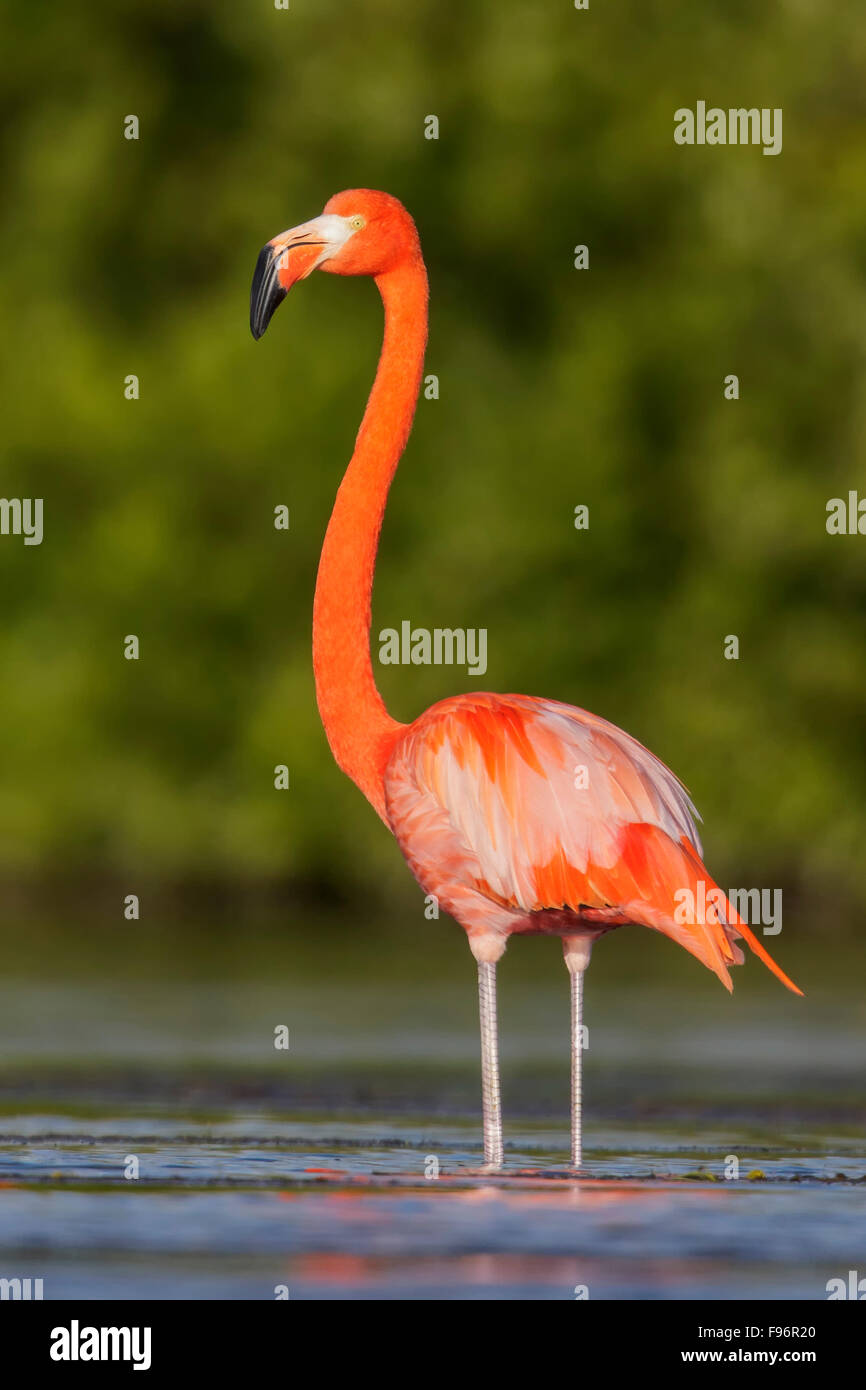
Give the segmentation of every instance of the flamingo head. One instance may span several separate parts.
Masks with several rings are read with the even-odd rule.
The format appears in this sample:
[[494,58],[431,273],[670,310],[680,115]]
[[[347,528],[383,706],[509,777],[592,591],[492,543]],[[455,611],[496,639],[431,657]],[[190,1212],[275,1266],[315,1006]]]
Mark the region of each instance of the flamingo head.
[[393,269],[405,259],[420,256],[420,247],[414,221],[398,199],[383,192],[363,189],[340,192],[329,200],[321,215],[276,236],[264,246],[257,261],[251,289],[250,325],[255,340],[262,336],[275,310],[294,283],[305,278],[318,268],[334,274],[380,276]]

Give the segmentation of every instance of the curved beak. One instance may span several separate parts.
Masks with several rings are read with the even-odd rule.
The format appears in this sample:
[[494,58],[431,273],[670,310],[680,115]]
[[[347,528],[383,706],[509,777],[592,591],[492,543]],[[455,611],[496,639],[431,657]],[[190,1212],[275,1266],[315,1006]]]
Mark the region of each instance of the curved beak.
[[258,257],[252,281],[250,303],[250,325],[253,337],[257,340],[262,337],[274,312],[293,284],[311,274],[314,269],[340,249],[352,231],[344,219],[336,215],[322,215],[276,236],[264,246]]

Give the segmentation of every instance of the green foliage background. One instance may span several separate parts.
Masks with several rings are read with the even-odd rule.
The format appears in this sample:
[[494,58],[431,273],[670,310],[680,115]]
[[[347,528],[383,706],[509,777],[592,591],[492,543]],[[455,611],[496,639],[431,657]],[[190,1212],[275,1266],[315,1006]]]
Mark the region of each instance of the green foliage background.
[[[784,886],[815,944],[863,908],[866,539],[825,534],[825,502],[864,480],[866,316],[866,20],[854,0],[827,9],[796,0],[648,0],[624,5],[433,0],[293,0],[285,13],[266,0],[131,0],[49,7],[21,0],[3,7],[1,268],[3,495],[45,498],[44,545],[0,538],[0,873],[26,898],[48,880],[304,888],[323,901],[362,895],[392,907],[413,890],[397,850],[358,793],[334,768],[317,718],[310,667],[310,614],[318,548],[373,374],[382,325],[372,284],[319,276],[295,289],[258,345],[247,326],[249,281],[260,245],[281,229],[314,215],[339,187],[380,186],[400,196],[417,219],[432,281],[429,371],[440,375],[441,399],[422,403],[385,524],[373,624],[487,627],[490,665],[483,688],[549,695],[598,711],[645,741],[684,778],[703,813],[708,864],[725,885]],[[677,148],[672,112],[697,102],[784,108],[784,152],[768,159],[756,148]],[[395,716],[408,720],[437,698],[479,684],[453,668],[382,668],[380,685]],[[273,790],[275,763],[291,766],[291,792]],[[273,530],[273,506],[291,506],[291,532]],[[141,660],[122,659],[124,634],[140,635]],[[722,398],[726,373],[740,375],[740,402]],[[573,530],[575,504],[590,505],[590,531]],[[589,244],[591,270],[573,270],[575,244]],[[727,633],[740,636],[740,661],[722,659]],[[122,138],[126,114],[140,116],[139,142]],[[127,373],[140,376],[141,400],[123,399]],[[423,139],[427,114],[440,117],[440,140]]]

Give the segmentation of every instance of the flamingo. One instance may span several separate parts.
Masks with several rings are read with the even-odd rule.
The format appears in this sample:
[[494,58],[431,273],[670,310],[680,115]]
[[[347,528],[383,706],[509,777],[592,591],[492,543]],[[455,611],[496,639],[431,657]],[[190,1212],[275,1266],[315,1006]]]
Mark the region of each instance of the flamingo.
[[[384,192],[362,189],[339,192],[328,201],[322,214],[274,237],[260,252],[251,289],[251,330],[258,340],[290,287],[314,272],[373,277],[384,305],[384,337],[378,366],[350,462],[339,488],[321,551],[313,610],[313,661],[318,708],[333,756],[390,829],[420,887],[463,927],[477,965],[481,1051],[484,1166],[490,1172],[503,1166],[495,969],[512,934],[561,937],[571,992],[571,1168],[582,1167],[582,1051],[584,975],[595,941],[617,927],[640,923],[678,942],[732,989],[729,966],[745,959],[736,941],[744,942],[789,989],[801,995],[710,878],[703,864],[696,809],[679,779],[636,739],[597,715],[552,699],[476,692],[440,700],[407,726],[390,717],[376,685],[370,651],[371,597],[378,540],[391,481],[409,436],[420,387],[427,336],[428,281],[415,222],[399,200]],[[701,921],[682,921],[682,889],[715,904]]]

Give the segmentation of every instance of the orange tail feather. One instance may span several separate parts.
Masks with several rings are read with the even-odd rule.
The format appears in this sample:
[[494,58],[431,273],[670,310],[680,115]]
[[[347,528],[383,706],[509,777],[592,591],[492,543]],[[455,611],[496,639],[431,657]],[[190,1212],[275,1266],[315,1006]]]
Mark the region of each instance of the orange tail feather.
[[[684,839],[679,845],[655,825],[642,824],[628,826],[623,847],[623,869],[627,869],[636,898],[623,906],[635,912],[634,920],[642,922],[675,940],[716,974],[728,990],[733,990],[727,964],[742,964],[742,952],[733,943],[739,936],[778,979],[796,995],[803,993],[776,963],[762,944],[734,910],[723,891],[714,883],[694,848]],[[680,903],[677,893],[688,889],[696,902],[700,893],[703,902],[716,904],[703,921],[679,921]]]

